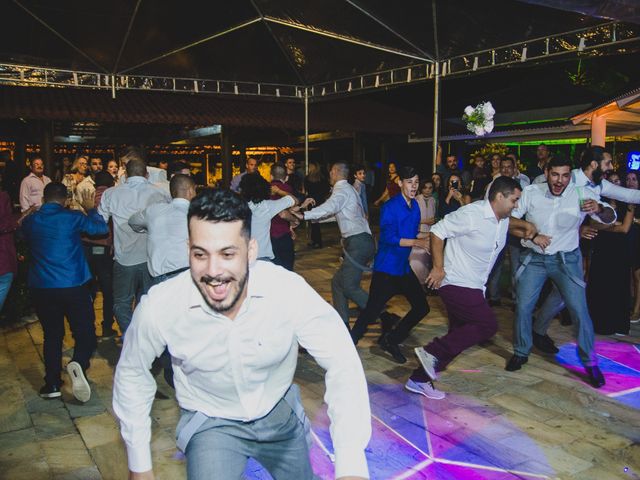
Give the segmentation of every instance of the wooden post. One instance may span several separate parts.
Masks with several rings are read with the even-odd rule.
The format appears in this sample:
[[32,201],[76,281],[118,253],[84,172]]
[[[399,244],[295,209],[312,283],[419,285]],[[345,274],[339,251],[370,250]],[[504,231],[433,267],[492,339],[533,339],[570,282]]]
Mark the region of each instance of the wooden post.
[[591,119],[591,145],[593,145],[605,147],[606,135],[606,119],[605,117],[594,114]]

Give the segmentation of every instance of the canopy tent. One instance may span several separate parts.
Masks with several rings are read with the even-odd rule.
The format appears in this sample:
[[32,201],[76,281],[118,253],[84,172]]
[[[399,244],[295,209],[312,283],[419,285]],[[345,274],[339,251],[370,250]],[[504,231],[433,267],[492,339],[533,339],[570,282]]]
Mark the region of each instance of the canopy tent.
[[293,0],[240,0],[233,2],[190,0],[157,2],[116,0],[105,3],[70,0],[54,3],[37,0],[14,0],[3,8],[4,27],[0,33],[0,83],[16,86],[27,85],[77,87],[109,90],[114,97],[122,90],[154,90],[208,94],[296,99],[305,102],[304,114],[308,132],[308,104],[342,96],[434,80],[434,130],[438,127],[439,81],[506,66],[553,60],[567,55],[598,56],[636,51],[640,37],[640,27],[632,23],[617,23],[610,20],[638,22],[640,7],[620,1],[564,0],[560,3],[541,0],[496,0],[484,1],[408,0],[399,5],[380,0],[330,0],[304,3]]

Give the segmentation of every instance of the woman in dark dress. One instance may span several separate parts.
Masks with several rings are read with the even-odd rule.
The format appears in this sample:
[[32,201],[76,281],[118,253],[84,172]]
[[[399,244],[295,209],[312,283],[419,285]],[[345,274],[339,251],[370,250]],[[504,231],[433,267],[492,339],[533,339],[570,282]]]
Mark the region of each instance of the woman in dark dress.
[[[592,242],[592,252],[586,293],[588,306],[595,332],[602,335],[625,335],[629,333],[630,324],[629,315],[631,298],[630,293],[630,283],[632,267],[631,261],[632,247],[630,243],[635,236],[629,233],[633,225],[635,206],[611,200],[605,200],[617,211],[617,222],[613,225],[603,225],[592,221],[590,226],[599,230]],[[620,180],[618,174],[611,174],[608,179],[613,183],[620,184]]]
[[[318,206],[322,204],[327,198],[329,194],[330,188],[329,184],[322,174],[318,163],[314,162],[309,162],[308,173],[304,180],[304,186],[307,197],[313,198]],[[311,240],[309,245],[313,248],[322,248],[321,224],[316,222],[310,222],[310,234]]]

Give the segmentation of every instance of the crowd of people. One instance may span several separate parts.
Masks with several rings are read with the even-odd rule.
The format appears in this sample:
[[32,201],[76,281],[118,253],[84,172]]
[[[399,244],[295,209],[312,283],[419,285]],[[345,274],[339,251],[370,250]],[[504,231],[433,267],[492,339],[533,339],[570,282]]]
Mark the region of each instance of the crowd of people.
[[[368,168],[336,161],[324,177],[321,166],[311,161],[306,177],[300,174],[293,158],[271,165],[269,180],[260,176],[256,159],[248,158],[242,172],[231,180],[230,189],[197,189],[187,165],[181,162],[150,167],[142,150],[132,147],[123,152],[119,163],[81,156],[68,164],[68,173],[53,181],[45,176],[42,158],[31,158],[29,175],[22,180],[19,193],[20,216],[13,216],[10,196],[0,190],[0,310],[17,271],[13,234],[19,230],[30,248],[29,284],[36,313],[44,331],[45,383],[39,394],[46,399],[61,397],[64,318],[68,319],[75,343],[73,357],[66,366],[75,398],[84,403],[92,396],[87,374],[97,342],[93,301],[101,290],[103,317],[99,340],[114,340],[123,349],[114,380],[114,410],[121,423],[132,478],[153,478],[150,448],[150,411],[156,386],[150,368],[160,358],[166,382],[175,389],[182,416],[177,428],[178,447],[186,454],[188,478],[239,477],[249,456],[284,478],[311,478],[307,444],[308,424],[293,377],[300,347],[327,370],[326,384],[338,478],[368,478],[364,449],[371,434],[365,377],[356,347],[372,323],[381,322],[380,348],[399,364],[407,361],[402,345],[430,311],[429,297],[438,295],[445,306],[449,324],[447,333],[413,349],[420,364],[405,382],[405,390],[437,401],[446,395],[433,384],[457,355],[495,335],[499,327],[494,309],[503,305],[503,266],[509,263],[509,295],[515,313],[513,352],[504,369],[515,373],[527,363],[533,347],[545,355],[559,352],[547,331],[553,318],[565,308],[576,332],[577,350],[589,384],[600,389],[606,381],[598,366],[593,333],[623,335],[640,319],[640,264],[638,252],[638,172],[614,171],[610,153],[600,146],[586,148],[576,167],[540,144],[534,161],[526,171],[515,154],[475,155],[471,165],[463,169],[457,156],[438,153],[435,174],[420,178],[416,168],[389,163],[383,192],[372,204],[381,208],[377,246],[369,206],[373,183]],[[340,264],[331,281],[331,307],[294,272],[296,230],[304,221],[310,226],[309,248],[323,248],[321,222],[336,220],[342,246]],[[395,295],[404,295],[410,306],[403,318],[384,311]],[[371,271],[369,291],[362,287],[363,276]]]

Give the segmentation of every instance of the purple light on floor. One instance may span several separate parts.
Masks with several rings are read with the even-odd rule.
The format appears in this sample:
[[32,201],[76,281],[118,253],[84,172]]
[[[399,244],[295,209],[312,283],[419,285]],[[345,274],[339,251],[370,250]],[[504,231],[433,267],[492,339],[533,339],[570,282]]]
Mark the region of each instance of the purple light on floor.
[[[638,391],[640,387],[640,352],[637,345],[609,340],[598,340],[594,346],[598,356],[599,366],[605,376],[606,384],[597,391],[640,410],[640,395]],[[556,357],[559,363],[569,370],[574,371],[584,380],[585,372],[578,357],[576,345],[571,343],[560,346],[560,351]]]

